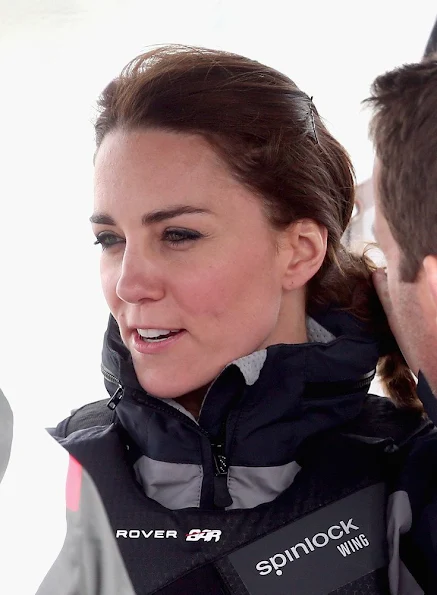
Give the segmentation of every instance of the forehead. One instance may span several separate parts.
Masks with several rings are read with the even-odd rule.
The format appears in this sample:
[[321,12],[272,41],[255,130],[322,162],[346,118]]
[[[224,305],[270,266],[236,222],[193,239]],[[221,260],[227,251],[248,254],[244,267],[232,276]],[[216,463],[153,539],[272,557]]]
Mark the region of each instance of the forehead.
[[99,210],[112,211],[116,217],[125,208],[133,209],[137,207],[147,211],[177,205],[188,204],[195,207],[205,207],[215,212],[226,211],[229,216],[243,217],[248,210],[262,210],[261,200],[245,186],[237,181],[211,145],[200,135],[178,133],[151,129],[153,130],[129,131],[116,130],[106,136],[97,153],[95,163],[95,208]]
[[176,178],[180,184],[214,178],[215,181],[231,183],[233,180],[216,153],[205,139],[198,135],[181,134],[159,130],[131,131],[116,130],[107,135],[103,141],[97,153],[95,163],[95,176],[97,184],[109,182],[117,187],[121,179],[145,183],[155,181],[159,176],[163,185],[166,179],[171,178],[169,184],[173,185]]

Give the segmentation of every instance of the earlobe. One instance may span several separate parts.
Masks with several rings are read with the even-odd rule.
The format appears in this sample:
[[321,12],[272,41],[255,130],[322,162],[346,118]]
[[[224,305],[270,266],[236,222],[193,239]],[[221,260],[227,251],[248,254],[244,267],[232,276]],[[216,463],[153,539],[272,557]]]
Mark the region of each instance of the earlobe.
[[437,256],[429,255],[424,259],[423,264],[423,269],[424,267],[426,281],[430,294],[434,308],[434,316],[436,325],[437,327]]
[[314,221],[309,219],[305,219],[291,225],[287,231],[287,241],[289,244],[288,259],[286,265],[286,269],[283,280],[283,285],[284,289],[289,290],[296,289],[304,286],[319,270],[323,263],[326,254],[327,246],[327,229]]

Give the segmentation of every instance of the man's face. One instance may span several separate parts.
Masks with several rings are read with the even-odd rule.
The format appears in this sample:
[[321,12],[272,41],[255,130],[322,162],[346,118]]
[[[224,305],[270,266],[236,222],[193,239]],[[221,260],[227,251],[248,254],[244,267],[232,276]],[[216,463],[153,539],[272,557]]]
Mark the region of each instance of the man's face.
[[435,313],[435,308],[422,266],[415,283],[407,283],[401,280],[400,275],[401,251],[391,232],[388,222],[382,212],[379,194],[378,195],[379,163],[376,159],[373,176],[375,207],[374,236],[385,257],[386,265],[388,291],[393,311],[393,318],[398,330],[396,333],[398,341],[413,371],[417,376],[419,369],[423,372],[435,394],[437,394],[437,331]]

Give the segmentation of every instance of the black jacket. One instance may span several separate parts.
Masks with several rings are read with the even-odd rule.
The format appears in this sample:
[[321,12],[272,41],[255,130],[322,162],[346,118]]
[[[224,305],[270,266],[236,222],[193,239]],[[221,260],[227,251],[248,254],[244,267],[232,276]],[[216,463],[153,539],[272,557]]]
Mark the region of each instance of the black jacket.
[[112,317],[106,334],[102,368],[115,412],[114,422],[69,433],[79,413],[61,423],[55,431],[66,448],[82,463],[94,480],[102,498],[135,592],[139,594],[277,594],[295,592],[301,595],[333,593],[406,594],[437,593],[433,559],[437,559],[437,548],[433,529],[436,495],[437,432],[431,423],[414,414],[397,410],[387,398],[367,396],[378,357],[378,347],[351,316],[333,311],[308,324],[312,342],[302,345],[276,345],[231,363],[213,383],[203,403],[198,423],[175,402],[151,397],[138,384],[128,351],[123,345]]

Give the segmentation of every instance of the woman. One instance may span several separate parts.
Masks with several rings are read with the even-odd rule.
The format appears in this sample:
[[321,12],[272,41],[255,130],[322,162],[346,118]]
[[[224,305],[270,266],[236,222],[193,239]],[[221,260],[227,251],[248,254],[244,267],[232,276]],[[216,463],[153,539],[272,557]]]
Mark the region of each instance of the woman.
[[[88,420],[62,442],[90,473],[100,492],[136,593],[252,593],[381,593],[422,592],[417,583],[425,581],[404,537],[401,544],[414,579],[400,559],[399,539],[412,520],[399,483],[412,443],[432,435],[432,426],[423,420],[411,376],[393,345],[379,339],[388,335],[370,280],[371,266],[365,259],[352,256],[340,245],[354,203],[354,179],[349,157],[324,126],[310,98],[282,73],[240,56],[198,48],[173,46],[156,49],[135,59],[103,92],[96,126],[95,207],[91,220],[97,243],[102,246],[101,280],[111,315],[104,346],[102,367],[115,415],[113,425]],[[366,395],[378,363],[394,402]],[[71,418],[57,427],[58,436],[72,431]],[[392,505],[386,520],[387,498]]]

